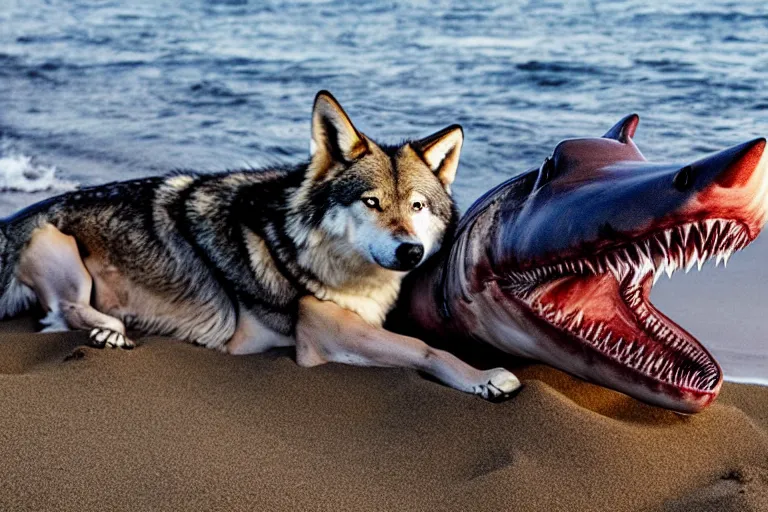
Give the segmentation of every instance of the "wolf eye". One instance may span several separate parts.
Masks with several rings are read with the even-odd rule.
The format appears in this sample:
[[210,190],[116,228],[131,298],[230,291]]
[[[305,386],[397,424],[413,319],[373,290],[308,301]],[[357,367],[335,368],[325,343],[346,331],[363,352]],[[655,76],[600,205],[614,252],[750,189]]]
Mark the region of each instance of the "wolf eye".
[[426,207],[425,203],[421,201],[414,201],[412,204],[412,209],[417,212],[422,210],[422,209]]
[[362,198],[362,200],[366,206],[372,209],[379,209],[380,207],[378,199],[374,197],[364,197],[366,198]]

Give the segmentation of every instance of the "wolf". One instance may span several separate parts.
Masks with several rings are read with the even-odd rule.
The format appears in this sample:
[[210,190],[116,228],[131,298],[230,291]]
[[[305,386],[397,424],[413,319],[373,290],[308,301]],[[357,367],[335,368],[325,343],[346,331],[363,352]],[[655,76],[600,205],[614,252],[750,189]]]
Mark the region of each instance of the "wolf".
[[11,316],[39,304],[44,312],[43,331],[88,330],[92,345],[131,348],[135,345],[126,330],[169,336],[233,354],[252,354],[276,347],[296,345],[296,362],[307,367],[332,361],[360,365],[409,367],[424,371],[455,388],[491,399],[506,397],[521,386],[512,373],[500,368],[480,372],[448,353],[430,348],[422,341],[383,330],[382,323],[395,302],[404,276],[440,251],[442,241],[455,228],[457,211],[450,195],[463,142],[463,129],[455,124],[427,137],[394,145],[379,144],[359,131],[335,98],[327,90],[317,93],[312,112],[309,160],[296,166],[206,174],[186,171],[81,189],[45,200],[4,219],[0,225],[0,318]]

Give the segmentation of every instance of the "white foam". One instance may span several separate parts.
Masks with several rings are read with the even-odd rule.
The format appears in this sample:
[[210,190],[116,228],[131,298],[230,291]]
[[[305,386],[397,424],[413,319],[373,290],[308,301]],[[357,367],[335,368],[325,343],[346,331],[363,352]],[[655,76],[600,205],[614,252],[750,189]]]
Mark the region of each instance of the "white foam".
[[26,155],[13,152],[0,156],[0,192],[23,192],[64,191],[71,190],[77,187],[75,183],[56,177],[57,170],[55,166],[48,166],[38,163],[33,158]]

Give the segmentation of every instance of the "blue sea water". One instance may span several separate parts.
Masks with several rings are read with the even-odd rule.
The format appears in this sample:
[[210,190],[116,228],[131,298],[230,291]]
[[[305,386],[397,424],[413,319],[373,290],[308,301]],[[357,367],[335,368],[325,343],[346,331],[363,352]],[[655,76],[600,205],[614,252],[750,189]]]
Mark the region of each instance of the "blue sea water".
[[[426,135],[451,123],[462,123],[467,138],[455,191],[463,208],[491,186],[541,161],[561,138],[599,135],[628,112],[639,112],[642,120],[635,140],[648,158],[685,161],[768,132],[768,4],[763,1],[578,1],[400,2],[208,0],[102,1],[80,0],[0,0],[0,214],[74,186],[156,174],[181,167],[209,170],[293,162],[308,156],[310,102],[319,88],[329,89],[337,96],[362,131],[382,141]],[[768,235],[732,259],[727,271],[708,269],[702,275],[677,277],[654,288],[655,304],[696,335],[719,357],[730,378],[768,379],[768,269]]]

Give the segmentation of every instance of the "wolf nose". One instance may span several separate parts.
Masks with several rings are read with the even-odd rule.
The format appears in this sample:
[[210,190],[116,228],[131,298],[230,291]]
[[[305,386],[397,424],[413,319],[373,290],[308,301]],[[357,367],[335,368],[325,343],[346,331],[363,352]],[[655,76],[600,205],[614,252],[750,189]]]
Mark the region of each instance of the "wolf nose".
[[399,263],[406,268],[413,268],[420,262],[425,250],[421,244],[405,243],[400,244],[395,251],[395,255]]

